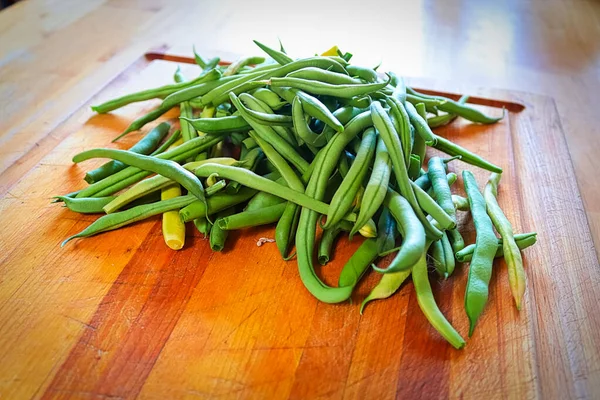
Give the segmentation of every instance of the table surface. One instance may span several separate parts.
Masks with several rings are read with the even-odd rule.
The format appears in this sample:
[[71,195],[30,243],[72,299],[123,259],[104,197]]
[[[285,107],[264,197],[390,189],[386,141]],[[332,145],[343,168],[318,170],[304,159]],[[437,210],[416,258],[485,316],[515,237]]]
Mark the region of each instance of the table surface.
[[[4,194],[20,179],[22,168],[32,161],[39,143],[53,140],[51,133],[59,124],[147,50],[160,45],[169,47],[195,44],[203,53],[256,54],[251,38],[273,44],[278,34],[291,54],[309,55],[335,44],[355,54],[358,62],[375,64],[383,60],[383,67],[407,76],[433,79],[436,87],[458,92],[469,92],[469,88],[492,87],[521,90],[553,96],[558,108],[596,248],[600,247],[600,205],[594,203],[600,193],[600,186],[594,175],[600,161],[595,155],[600,148],[596,112],[589,104],[598,104],[600,62],[596,51],[600,28],[600,4],[592,1],[497,2],[481,1],[407,2],[380,4],[365,21],[360,2],[340,10],[317,2],[319,7],[310,7],[310,1],[292,12],[282,9],[280,2],[261,3],[260,9],[249,4],[227,1],[200,4],[190,1],[142,1],[32,1],[20,3],[0,13],[0,144],[0,188]],[[300,35],[298,28],[309,22],[320,29],[305,28]],[[377,42],[369,31],[386,35]],[[591,380],[598,369],[591,368],[587,378]],[[590,360],[590,366],[599,365],[598,360]],[[0,267],[0,283],[4,272]]]

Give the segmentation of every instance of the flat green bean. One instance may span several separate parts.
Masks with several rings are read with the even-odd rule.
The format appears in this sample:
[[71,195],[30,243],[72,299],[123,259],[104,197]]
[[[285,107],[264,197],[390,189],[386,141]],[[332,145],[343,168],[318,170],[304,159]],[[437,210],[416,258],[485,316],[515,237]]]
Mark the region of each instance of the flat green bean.
[[103,197],[87,198],[77,198],[66,196],[56,196],[54,197],[64,202],[66,207],[72,211],[84,214],[99,213],[104,213],[103,207],[115,199],[114,196]]
[[510,287],[518,311],[521,307],[521,303],[526,287],[526,276],[520,251],[515,241],[512,225],[500,207],[496,199],[497,195],[498,186],[501,176],[500,174],[492,173],[484,190],[484,196],[488,214],[492,221],[494,226],[504,241],[502,245],[504,256],[507,266]]
[[463,179],[476,231],[476,245],[470,265],[465,296],[465,309],[470,322],[469,337],[473,333],[476,323],[486,305],[488,297],[488,287],[492,272],[492,266],[494,257],[498,246],[491,219],[488,215],[486,203],[483,196],[479,190],[474,175],[469,171],[463,170]]

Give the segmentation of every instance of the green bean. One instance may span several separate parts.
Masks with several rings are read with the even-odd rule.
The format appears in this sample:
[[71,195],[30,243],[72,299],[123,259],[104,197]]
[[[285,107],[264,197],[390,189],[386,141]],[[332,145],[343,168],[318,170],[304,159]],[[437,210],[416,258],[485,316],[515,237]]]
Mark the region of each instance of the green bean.
[[235,79],[230,80],[226,82],[221,85],[215,87],[211,90],[202,95],[201,102],[203,106],[207,106],[211,105],[216,107],[218,105],[222,103],[213,101],[223,95],[228,93],[235,88],[247,82],[254,81],[258,78],[262,77],[266,73],[263,71],[259,71],[257,72],[235,76]]
[[182,117],[181,119],[189,122],[196,130],[209,134],[217,134],[221,135],[228,134],[232,132],[246,132],[252,128],[250,126],[242,117],[238,115],[236,116],[231,116],[216,118],[199,118],[193,119]]
[[313,67],[307,67],[292,72],[286,75],[286,77],[303,79],[339,85],[340,84],[362,84],[363,82],[358,79],[353,78],[346,74],[339,73]]
[[356,159],[351,166],[348,173],[335,193],[330,203],[329,212],[327,215],[327,220],[323,227],[325,230],[340,221],[347,213],[351,211],[353,201],[365,177],[369,170],[375,150],[375,145],[377,139],[374,128],[369,128],[364,132],[360,146]]
[[431,157],[428,163],[428,176],[432,185],[436,197],[436,201],[445,212],[454,222],[456,225],[456,212],[452,200],[452,196],[449,184],[448,183],[446,175],[446,165],[442,159],[438,157]]
[[215,221],[215,223],[212,227],[210,231],[209,241],[211,249],[218,252],[222,251],[225,246],[225,243],[229,233],[227,230],[222,229],[220,222],[225,218],[231,215],[235,212],[234,207],[230,207],[219,212]]
[[[263,152],[259,147],[254,147],[245,153],[243,157],[240,158],[241,166],[251,171],[256,171],[259,163],[263,157]],[[229,182],[226,191],[231,194],[235,193],[239,190],[241,185],[237,182]]]
[[284,77],[284,78],[273,77],[266,83],[273,87],[280,87],[284,86],[297,88],[306,92],[319,95],[327,95],[349,99],[356,96],[359,96],[374,92],[386,86],[391,78],[388,77],[388,81],[380,83],[358,84],[351,84],[337,85],[304,79]]
[[364,109],[369,107],[372,100],[371,96],[367,95],[363,96],[356,96],[349,99],[342,99],[344,98],[339,99],[341,103],[345,106],[353,107],[361,109]]
[[[446,125],[453,121],[459,115],[455,114],[447,113],[446,114],[433,117],[427,119],[427,122],[430,128],[434,128]],[[468,100],[470,96],[464,95],[458,100],[458,104],[465,104]]]
[[[87,196],[92,197],[98,197],[107,196],[138,182],[152,174],[148,171],[143,171],[138,168],[128,167],[126,169],[114,175],[92,185],[80,191],[78,196],[83,197]],[[197,147],[178,154],[174,154],[169,151],[169,156],[167,157],[178,163],[194,157],[204,147]],[[159,154],[158,158],[161,158]]]
[[407,87],[406,87],[404,79],[402,77],[398,77],[397,83],[394,88],[392,95],[393,98],[397,99],[400,103],[405,104],[407,95]]
[[[152,173],[133,167],[128,167],[121,171],[89,186],[78,193],[76,197],[98,197],[107,196],[116,192],[150,175]],[[221,139],[217,138],[206,138],[199,137],[162,153],[157,155],[156,158],[176,161],[178,162],[183,161],[199,153],[217,143]]]
[[343,231],[347,231],[353,226],[347,221],[342,220],[333,226],[329,228],[323,230],[319,244],[318,255],[317,259],[321,265],[325,265],[329,262],[331,250],[334,242],[339,233]]
[[442,241],[443,237],[442,235],[442,239],[437,240],[431,243],[429,250],[433,265],[435,269],[439,276],[445,279],[448,277],[448,274],[446,262],[446,258],[444,252],[444,247]]
[[296,134],[301,138],[303,142],[316,147],[322,147],[327,141],[326,135],[318,134],[313,132],[310,127],[306,119],[300,98],[301,97],[296,96],[293,101],[292,106],[292,116]]
[[[333,116],[342,124],[345,125],[352,119],[366,110],[360,109],[354,107],[348,106],[343,106],[333,112]],[[328,142],[332,137],[336,131],[328,125],[326,125],[323,130],[321,134],[325,136]]]
[[169,111],[172,107],[166,107],[160,106],[160,107],[133,121],[121,134],[114,138],[111,142],[115,142],[126,135],[134,131],[139,130],[148,123],[153,121],[157,119],[164,114]]
[[[258,99],[253,96],[246,93],[241,93],[239,97],[242,103],[246,105],[248,109],[259,112],[270,114],[275,114],[273,110],[265,103]],[[275,132],[289,143],[289,144],[294,145],[297,143],[292,132],[291,133],[291,128],[284,126],[277,126],[275,125],[271,127]]]
[[[240,76],[228,76],[212,81],[190,86],[175,92],[164,98],[164,99],[160,106],[169,109],[179,104],[184,101],[189,101],[194,108],[201,108],[205,106],[202,102],[202,97],[213,90],[227,84],[240,79]],[[255,72],[253,77],[257,77],[261,75],[262,72]],[[243,76],[251,75],[250,73]]]
[[256,132],[257,135],[261,136],[263,140],[267,141],[284,157],[289,161],[302,173],[304,173],[308,167],[308,162],[301,157],[296,151],[295,148],[288,143],[271,129],[259,123],[255,120],[245,111],[246,109],[241,103],[235,94],[231,94],[231,98],[232,102],[236,107],[242,116],[252,127]]
[[[288,202],[279,216],[279,221],[277,225],[275,233],[276,243],[283,258],[287,258],[287,251],[289,247],[289,243],[293,240],[297,223],[299,216],[299,207],[292,202]],[[263,150],[268,159],[275,167],[289,187],[300,192],[304,192],[304,185],[299,177],[295,173],[280,154],[266,141],[262,140],[258,135],[254,135],[251,130],[250,135],[256,140],[258,144]]]
[[[158,145],[166,135],[170,128],[170,124],[163,122],[153,129],[137,143],[128,150],[132,152],[145,155],[149,154],[158,147]],[[126,168],[128,166],[123,163],[118,161],[113,160],[93,170],[87,172],[85,176],[84,180],[90,184],[97,182]]]
[[286,201],[277,196],[264,192],[260,192],[253,196],[250,200],[243,211],[253,211],[283,203]]
[[520,310],[522,298],[524,294],[526,286],[526,276],[520,251],[515,241],[512,225],[500,207],[496,199],[497,195],[498,186],[501,176],[500,174],[492,173],[484,189],[484,196],[488,214],[492,221],[494,226],[504,241],[502,245],[508,272],[510,288],[516,305],[517,310]]
[[147,156],[135,154],[127,151],[110,149],[92,149],[78,154],[73,157],[73,162],[78,163],[93,158],[111,158],[125,163],[131,166],[156,173],[172,180],[180,184],[201,201],[205,201],[204,190],[200,181],[197,177],[185,169],[175,162]]
[[240,82],[234,87],[222,88],[214,93],[210,93],[203,97],[203,104],[208,104],[207,101],[216,106],[228,100],[231,92],[236,95],[245,92],[267,84],[267,82],[259,79],[268,79],[272,77],[279,77],[284,76],[291,72],[301,68],[313,66],[315,67],[336,70],[346,74],[344,67],[339,62],[327,57],[315,57],[313,58],[303,59],[291,62],[285,65],[263,73],[263,75],[248,80],[244,82]]
[[266,61],[264,57],[246,57],[235,62],[229,65],[223,73],[223,76],[229,76],[237,74],[243,66],[260,64]]
[[458,145],[446,139],[436,135],[436,142],[433,147],[451,156],[461,156],[461,161],[496,173],[502,173],[502,168],[491,163],[481,157]]
[[462,250],[465,246],[464,240],[462,236],[457,228],[454,228],[456,229],[448,230],[447,233],[453,253],[456,253]]
[[288,202],[276,226],[275,235],[276,244],[281,255],[284,259],[288,259],[288,251],[294,241],[299,220],[301,208],[290,202]]
[[281,108],[286,105],[286,102],[281,101],[281,98],[274,92],[268,89],[264,88],[258,88],[251,94],[256,98],[262,101],[268,105],[272,110],[277,110]]
[[263,44],[255,40],[253,40],[255,44],[259,47],[279,64],[284,65],[292,62],[294,60],[293,59],[286,55],[284,52],[280,51],[270,48]]
[[387,100],[391,113],[395,118],[399,127],[398,133],[401,145],[404,152],[404,159],[407,166],[409,165],[410,159],[410,155],[412,151],[412,142],[410,128],[410,118],[402,102],[394,97],[388,97]]
[[199,217],[195,219],[194,218],[193,222],[195,226],[200,233],[204,235],[205,238],[209,236],[211,229],[212,231],[213,224],[205,217]]
[[418,203],[409,178],[404,160],[403,152],[399,138],[386,112],[378,102],[371,103],[371,113],[375,127],[379,132],[389,153],[400,194],[406,199],[413,209],[417,217],[421,222],[427,233],[434,238],[441,238],[441,231],[432,226],[423,213]]
[[[298,267],[301,280],[309,292],[319,300],[329,303],[337,303],[347,300],[352,292],[352,287],[346,287],[336,288],[328,286],[321,281],[314,271],[313,258],[316,228],[318,213],[304,207],[300,214],[296,236],[296,247]],[[322,199],[325,195],[329,180],[346,145],[359,133],[372,124],[371,112],[367,111],[356,116],[345,126],[344,131],[339,133],[332,138],[325,147],[320,150],[312,164],[313,170],[305,192],[309,196],[315,199]]]
[[350,238],[375,214],[383,202],[385,198],[391,174],[391,160],[384,143],[383,139],[379,138],[377,144],[375,159],[371,175],[360,203],[359,213],[356,221],[350,233]]
[[411,154],[410,156],[407,173],[410,180],[415,180],[419,173],[420,173],[422,164],[420,156],[415,154]]
[[180,123],[182,135],[184,141],[188,141],[198,136],[196,129],[190,124],[189,120],[193,118],[193,112],[191,107],[188,102],[183,102],[180,106],[181,111],[180,112]]
[[372,83],[377,81],[378,77],[377,73],[374,69],[353,65],[349,65],[345,67],[347,71],[350,76],[355,76],[365,80],[366,81]]
[[155,203],[133,207],[127,210],[102,216],[78,234],[71,236],[61,243],[61,248],[68,242],[76,238],[88,237],[103,232],[113,230],[150,217],[156,215],[172,210],[178,209],[191,203],[198,199],[193,195],[186,195],[167,200],[161,201]]
[[185,88],[205,82],[212,81],[218,79],[221,75],[219,71],[213,70],[206,74],[202,74],[197,78],[191,81],[167,85],[134,93],[111,100],[96,106],[91,106],[92,110],[100,114],[109,112],[131,103],[157,98],[161,98]]
[[417,263],[414,266],[412,270],[412,277],[418,303],[423,313],[431,324],[451,345],[458,349],[464,348],[465,342],[460,335],[447,320],[441,312],[434,299],[427,271],[426,252],[423,252]]
[[229,207],[231,207],[243,203],[258,192],[252,188],[242,187],[236,194],[229,194],[225,192],[221,192],[207,198],[206,205],[200,201],[195,201],[180,209],[179,213],[183,222],[188,222],[207,215],[211,215]]
[[411,274],[411,270],[406,270],[404,271],[394,272],[382,274],[380,281],[371,291],[368,296],[364,299],[361,305],[360,312],[362,314],[367,303],[377,299],[384,299],[389,297],[396,292]]
[[473,122],[484,124],[492,124],[498,122],[505,116],[506,111],[504,108],[502,116],[498,117],[490,117],[476,109],[448,98],[437,96],[430,96],[419,93],[407,87],[408,91],[417,96],[423,98],[435,99],[445,101],[437,107],[441,110],[451,114],[455,114]]
[[[515,234],[514,238],[518,248],[522,250],[535,244],[537,240],[537,233],[533,232],[531,233],[519,234]],[[467,262],[471,261],[476,245],[474,243],[463,248],[462,250],[455,252],[455,256],[457,261],[462,262]],[[498,240],[498,247],[496,251],[495,258],[504,257],[503,245],[503,241],[500,237]]]
[[216,222],[220,229],[225,230],[233,230],[269,224],[278,221],[285,210],[286,204],[283,203],[252,211],[245,211],[218,219]]
[[[195,171],[196,175],[202,177],[206,177],[213,173],[217,173],[221,177],[239,182],[243,185],[254,189],[264,191],[278,196],[299,205],[310,209],[322,214],[327,214],[329,210],[329,205],[313,198],[303,193],[274,182],[266,178],[245,169],[217,164],[208,163],[198,167]],[[347,216],[348,220],[354,220],[356,216]]]
[[406,110],[410,120],[419,136],[420,136],[427,146],[433,146],[436,141],[436,137],[431,130],[427,124],[426,120],[418,113],[416,108],[410,102],[406,102]]
[[340,274],[338,285],[340,287],[349,287],[354,288],[360,279],[374,260],[378,257],[379,253],[385,251],[394,246],[396,235],[395,223],[390,213],[384,210],[380,216],[378,223],[378,234],[377,239],[369,239],[365,240],[344,266]]
[[310,95],[299,90],[296,90],[296,95],[301,101],[302,107],[305,113],[318,120],[324,122],[328,126],[338,132],[342,132],[344,128],[343,124],[336,117],[320,100]]
[[[137,199],[155,191],[165,188],[174,182],[170,179],[161,175],[157,175],[144,180],[133,186],[125,192],[116,197],[113,201],[109,203],[104,207],[104,211],[109,214],[121,208],[127,204]],[[198,161],[187,163],[182,167],[189,171],[194,169],[203,164],[208,163],[222,163],[228,165],[239,165],[238,161],[232,158],[215,158],[211,159]],[[218,186],[213,185],[210,190],[206,189],[206,194],[212,193],[223,188],[224,183],[217,183]]]
[[452,245],[451,244],[447,232],[444,232],[441,240],[440,238],[443,249],[445,260],[445,264],[446,272],[445,277],[451,276],[454,271],[455,267],[455,259]]
[[388,188],[384,203],[398,224],[398,228],[403,238],[403,242],[398,253],[389,265],[384,270],[378,267],[374,267],[375,271],[386,273],[394,272],[411,269],[422,255],[424,251],[426,242],[425,231],[422,224],[415,214],[413,209],[405,198]]
[[75,198],[67,196],[56,196],[54,197],[64,202],[66,207],[72,211],[85,214],[98,213],[103,213],[103,207],[115,199],[114,196],[105,197],[89,198]]
[[471,336],[475,327],[477,321],[484,308],[488,298],[488,287],[491,276],[493,260],[497,249],[497,239],[494,233],[492,222],[486,211],[486,203],[483,196],[479,190],[475,178],[471,172],[463,170],[463,179],[470,206],[471,212],[477,233],[476,238],[476,247],[470,265],[465,297],[465,309],[470,322],[469,336]]
[[180,130],[176,130],[175,132],[156,149],[151,153],[150,152],[150,156],[155,156],[164,152],[177,142],[181,136],[181,132]]
[[420,97],[422,96],[416,96],[410,93],[409,92],[406,96],[406,100],[412,104],[414,107],[418,104],[422,103],[426,108],[437,107],[442,104],[446,100],[443,100],[443,101],[430,98]]
[[468,211],[470,210],[470,206],[468,201],[469,200],[464,197],[457,195],[452,195],[452,200],[456,210],[464,211]]

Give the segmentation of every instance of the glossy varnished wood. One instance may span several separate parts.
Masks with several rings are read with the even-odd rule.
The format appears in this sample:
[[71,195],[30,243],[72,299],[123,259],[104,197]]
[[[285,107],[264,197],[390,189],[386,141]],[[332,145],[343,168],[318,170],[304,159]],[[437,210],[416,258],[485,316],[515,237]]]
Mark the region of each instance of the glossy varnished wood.
[[[539,244],[524,253],[529,283],[522,312],[514,310],[503,261],[497,261],[487,310],[463,352],[451,349],[429,325],[418,307],[411,282],[392,298],[370,304],[362,317],[357,308],[378,277],[371,273],[359,286],[351,304],[330,305],[317,302],[301,285],[294,261],[282,262],[274,245],[255,246],[257,238],[273,236],[272,227],[259,228],[233,233],[225,253],[212,253],[205,239],[189,226],[187,246],[180,252],[169,251],[163,243],[157,217],[115,232],[73,242],[63,249],[57,247],[62,239],[83,229],[95,217],[81,216],[47,202],[52,195],[81,188],[84,171],[95,163],[72,166],[69,158],[83,149],[104,146],[134,118],[151,109],[157,102],[134,104],[106,115],[95,116],[86,105],[72,114],[39,148],[0,176],[7,185],[1,203],[0,222],[3,226],[0,272],[0,349],[0,393],[7,398],[89,398],[104,397],[127,398],[393,398],[433,397],[470,398],[563,398],[592,397],[598,393],[597,373],[600,343],[599,320],[594,312],[599,298],[599,269],[554,102],[549,98],[514,92],[483,90],[473,94],[480,104],[505,106],[510,112],[500,124],[486,127],[459,121],[438,131],[505,168],[499,199],[517,231],[539,231]],[[133,90],[168,82],[174,69],[173,62],[141,58],[88,102],[95,103]],[[448,282],[431,275],[434,291],[443,311],[464,336],[469,328],[463,306],[467,266],[462,266]],[[338,242],[333,263],[317,270],[326,282],[334,284],[344,261],[361,242]],[[466,213],[460,217],[467,242],[474,240],[471,220]],[[413,80],[411,84],[440,93],[432,82]],[[136,132],[116,147],[127,147],[140,136]],[[482,187],[488,173],[473,168]],[[457,161],[452,167],[457,173],[465,166]],[[501,113],[498,107],[486,107],[489,113]],[[164,118],[175,121],[173,113]]]

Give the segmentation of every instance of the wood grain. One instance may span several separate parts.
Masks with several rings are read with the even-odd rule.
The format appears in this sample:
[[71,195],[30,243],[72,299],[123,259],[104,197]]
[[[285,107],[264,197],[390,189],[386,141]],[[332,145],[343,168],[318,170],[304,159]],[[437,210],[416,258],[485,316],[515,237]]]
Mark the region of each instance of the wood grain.
[[[282,262],[275,245],[255,246],[256,238],[274,235],[271,227],[234,232],[225,252],[212,254],[205,239],[190,228],[185,249],[175,253],[164,246],[157,218],[73,243],[59,250],[59,241],[85,227],[95,217],[78,215],[47,202],[51,195],[81,188],[84,171],[94,163],[73,167],[69,161],[77,151],[105,145],[133,119],[156,105],[152,102],[130,105],[109,115],[93,116],[87,105],[72,114],[37,151],[0,176],[6,188],[0,203],[0,222],[5,226],[0,243],[0,397],[5,398],[212,398],[409,398],[420,396],[431,398],[594,398],[600,391],[596,378],[599,368],[600,320],[594,311],[600,298],[600,284],[598,264],[554,103],[550,98],[515,92],[479,90],[477,102],[509,106],[508,118],[493,126],[478,126],[459,120],[438,132],[504,167],[499,200],[517,231],[539,231],[539,244],[524,252],[528,283],[522,312],[514,310],[503,261],[497,261],[491,285],[490,302],[474,334],[463,351],[452,350],[429,324],[419,309],[410,281],[391,299],[370,303],[361,317],[357,307],[378,279],[373,272],[359,285],[352,304],[330,305],[317,302],[301,285],[294,262]],[[91,104],[130,91],[168,81],[175,67],[171,61],[140,59],[91,100]],[[431,276],[433,291],[444,313],[464,336],[469,328],[462,304],[468,267],[463,265],[447,282]],[[343,263],[361,242],[338,242],[333,263],[317,271],[325,281],[334,285]],[[467,212],[459,217],[467,241],[472,242],[475,234]],[[118,147],[127,147],[140,136],[136,132]],[[474,168],[481,187],[488,173]],[[411,84],[436,90],[435,85],[414,80]],[[450,166],[457,174],[466,166],[457,161]],[[487,107],[488,113],[500,113],[498,107]]]

